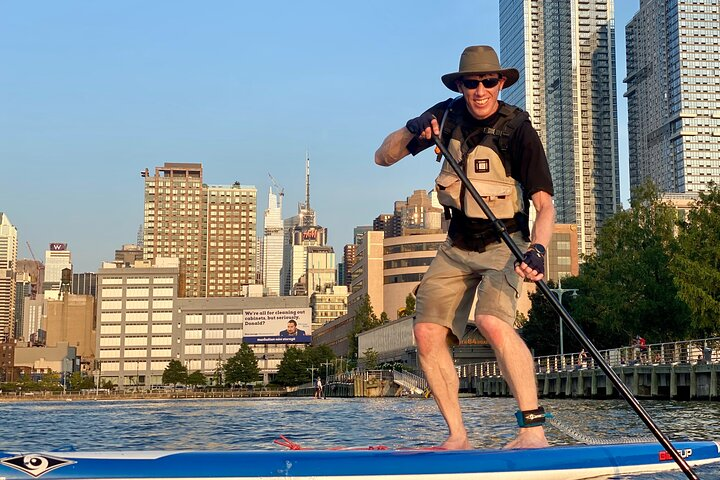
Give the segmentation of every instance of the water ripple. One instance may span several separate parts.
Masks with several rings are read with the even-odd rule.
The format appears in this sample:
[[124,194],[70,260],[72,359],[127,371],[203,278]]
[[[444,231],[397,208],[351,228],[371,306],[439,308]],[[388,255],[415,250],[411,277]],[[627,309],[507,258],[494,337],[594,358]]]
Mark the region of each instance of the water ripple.
[[[244,449],[278,449],[272,442],[283,435],[308,448],[384,445],[391,447],[435,446],[444,439],[447,429],[433,400],[400,398],[360,399],[331,398],[321,401],[310,398],[283,398],[279,399],[191,399],[175,400],[42,402],[0,403],[0,418],[13,420],[0,423],[0,450],[13,451],[73,449],[83,451],[113,450]],[[551,400],[544,401],[545,407],[565,423],[588,435],[608,439],[650,435],[646,427],[623,400]],[[713,402],[646,401],[642,404],[662,430],[673,440],[705,440],[720,436],[720,404]],[[463,398],[461,403],[471,442],[475,447],[494,448],[509,442],[515,436],[514,415],[516,407],[511,398]],[[577,443],[557,430],[548,428],[548,440],[555,445]],[[700,477],[720,479],[720,465],[699,468]],[[634,476],[633,479],[682,479],[683,474],[671,473],[664,476]]]

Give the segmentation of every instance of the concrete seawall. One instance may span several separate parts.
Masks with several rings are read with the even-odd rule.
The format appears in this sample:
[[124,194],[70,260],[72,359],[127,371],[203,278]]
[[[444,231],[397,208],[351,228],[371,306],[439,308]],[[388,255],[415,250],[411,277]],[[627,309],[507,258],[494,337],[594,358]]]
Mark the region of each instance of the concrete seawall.
[[174,399],[249,398],[278,397],[287,396],[287,391],[283,389],[254,389],[214,390],[208,389],[206,390],[188,390],[148,392],[116,391],[104,393],[54,392],[42,391],[19,394],[14,392],[8,393],[0,393],[0,402],[19,402],[24,401],[28,402],[49,401],[106,401],[129,400],[157,400]]

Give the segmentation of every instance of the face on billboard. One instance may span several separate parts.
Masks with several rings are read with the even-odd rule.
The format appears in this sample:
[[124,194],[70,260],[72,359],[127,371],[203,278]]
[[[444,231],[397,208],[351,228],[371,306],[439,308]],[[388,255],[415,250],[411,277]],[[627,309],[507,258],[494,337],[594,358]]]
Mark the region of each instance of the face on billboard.
[[290,335],[297,335],[298,330],[296,321],[292,320],[288,322],[286,332]]

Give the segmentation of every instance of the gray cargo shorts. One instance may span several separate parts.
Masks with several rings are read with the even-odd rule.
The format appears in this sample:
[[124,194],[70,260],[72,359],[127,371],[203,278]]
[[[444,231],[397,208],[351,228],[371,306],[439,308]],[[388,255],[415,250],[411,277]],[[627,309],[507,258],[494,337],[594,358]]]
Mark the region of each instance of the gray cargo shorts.
[[[515,257],[504,243],[494,243],[487,246],[484,252],[465,251],[453,246],[452,240],[448,238],[440,248],[420,283],[417,290],[416,312],[414,323],[435,323],[449,328],[454,336],[453,342],[458,343],[464,336],[475,294],[477,299],[474,315],[493,315],[513,326],[515,319],[517,302],[520,295],[523,280],[514,270]],[[510,236],[523,252],[529,245],[523,238],[522,233],[516,232]]]

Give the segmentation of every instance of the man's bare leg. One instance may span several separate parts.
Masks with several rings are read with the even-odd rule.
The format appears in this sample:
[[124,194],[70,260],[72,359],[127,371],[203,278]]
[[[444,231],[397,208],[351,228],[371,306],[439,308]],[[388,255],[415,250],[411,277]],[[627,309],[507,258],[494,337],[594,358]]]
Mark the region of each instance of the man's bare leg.
[[[498,318],[490,315],[477,315],[476,320],[477,327],[493,349],[502,373],[518,404],[519,410],[533,410],[538,408],[538,402],[536,380],[534,373],[534,366],[531,354],[525,343],[512,326]],[[543,448],[549,445],[545,437],[544,428],[540,427],[519,428],[517,438],[504,447],[506,448]]]
[[414,333],[418,348],[418,354],[421,366],[438,407],[449,428],[449,435],[447,440],[439,446],[450,450],[471,449],[463,421],[458,397],[459,387],[459,381],[447,342],[448,329],[440,325],[429,323],[419,323],[414,326]]

